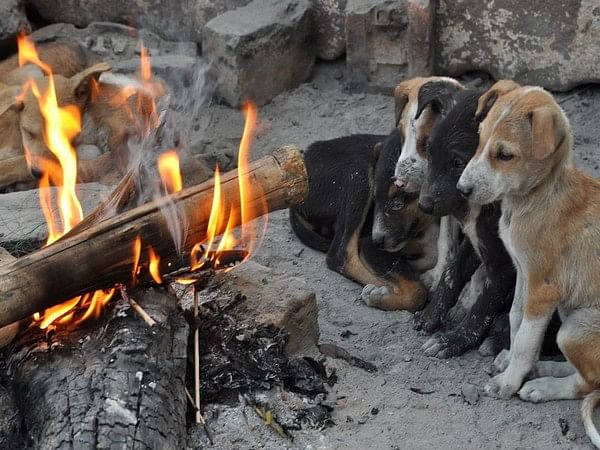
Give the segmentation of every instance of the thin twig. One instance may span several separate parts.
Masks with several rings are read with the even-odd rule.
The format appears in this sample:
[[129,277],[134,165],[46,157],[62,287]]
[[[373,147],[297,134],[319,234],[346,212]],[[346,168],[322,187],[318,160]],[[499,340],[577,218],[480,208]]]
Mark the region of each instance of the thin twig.
[[194,305],[194,321],[195,325],[194,330],[194,363],[195,385],[195,404],[197,408],[196,413],[196,423],[202,423],[203,419],[200,410],[201,405],[200,400],[200,366],[199,343],[199,332],[198,321],[199,311],[198,290],[194,283],[193,287]]
[[129,297],[124,286],[119,284],[120,293],[124,300],[128,301],[130,305],[145,322],[151,327],[156,325],[156,321],[139,305],[136,301]]
[[[214,438],[211,431],[202,414],[200,414],[201,422],[211,445],[214,445]],[[188,400],[196,411],[199,411],[199,407],[198,409],[195,404],[191,394],[187,388],[187,386],[184,386],[184,387]]]

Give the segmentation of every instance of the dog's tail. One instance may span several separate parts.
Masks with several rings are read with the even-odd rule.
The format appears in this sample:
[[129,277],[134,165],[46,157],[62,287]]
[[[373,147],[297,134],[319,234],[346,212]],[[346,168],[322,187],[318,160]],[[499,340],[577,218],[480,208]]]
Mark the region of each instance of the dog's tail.
[[582,402],[581,411],[584,427],[587,435],[596,448],[600,448],[600,435],[593,422],[593,413],[595,409],[600,402],[600,390],[594,390],[587,395]]
[[295,211],[292,207],[289,210],[289,215],[291,227],[294,232],[303,244],[314,249],[325,253],[328,251],[331,244],[331,240],[323,236],[316,231],[314,229],[299,212]]

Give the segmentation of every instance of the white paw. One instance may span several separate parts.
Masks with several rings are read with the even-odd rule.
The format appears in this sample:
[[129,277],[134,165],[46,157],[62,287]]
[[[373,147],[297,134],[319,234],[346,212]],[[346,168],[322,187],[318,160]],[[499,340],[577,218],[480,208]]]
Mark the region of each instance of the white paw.
[[484,387],[484,391],[486,395],[492,397],[507,400],[519,390],[519,386],[511,382],[505,372],[504,372],[492,378]]
[[495,368],[498,372],[504,372],[508,366],[510,359],[510,351],[506,349],[503,349],[496,357],[493,364]]
[[556,399],[556,383],[552,383],[558,379],[547,377],[539,378],[526,382],[518,392],[519,397],[524,401],[536,403],[548,401]]
[[391,292],[390,288],[386,286],[379,287],[371,284],[367,284],[363,289],[361,295],[361,299],[369,306],[376,306],[380,304]]

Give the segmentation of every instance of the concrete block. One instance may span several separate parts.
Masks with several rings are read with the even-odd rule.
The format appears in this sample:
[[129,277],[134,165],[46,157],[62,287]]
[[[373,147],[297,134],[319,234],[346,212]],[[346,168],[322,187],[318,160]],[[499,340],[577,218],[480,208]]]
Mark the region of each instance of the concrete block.
[[260,105],[267,103],[279,93],[294,88],[306,80],[311,74],[316,55],[316,47],[314,43],[313,24],[311,8],[308,0],[255,0],[246,6],[223,14],[211,20],[204,29],[202,43],[203,55],[212,66],[211,73],[217,81],[217,95],[232,107],[237,107],[245,100],[249,99]]

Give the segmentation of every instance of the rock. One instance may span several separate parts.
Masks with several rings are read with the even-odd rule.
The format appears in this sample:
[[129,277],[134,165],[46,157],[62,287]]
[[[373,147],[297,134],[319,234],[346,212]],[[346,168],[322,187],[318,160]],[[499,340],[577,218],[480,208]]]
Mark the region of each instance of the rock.
[[348,73],[348,86],[352,92],[369,92],[382,93],[391,95],[394,87],[403,79],[421,75],[430,75],[432,70],[431,64],[433,52],[433,46],[430,39],[433,22],[428,0],[405,0],[394,2],[383,0],[348,0],[346,8],[346,57]]
[[492,2],[482,2],[478,0],[440,0],[436,12],[437,24],[436,71],[454,76],[467,72],[480,70],[490,73],[494,79],[510,78],[522,84],[540,85],[548,89],[565,91],[578,84],[600,82],[600,75],[597,69],[600,64],[600,3],[590,0],[561,0],[550,4],[544,0],[531,0],[515,10],[512,0],[499,0]]
[[218,82],[216,95],[235,108],[248,98],[259,105],[265,104],[281,92],[294,88],[306,80],[311,74],[316,55],[316,48],[313,41],[313,23],[309,0],[255,0],[246,6],[223,14],[211,20],[204,29],[202,42],[203,54],[212,65],[212,74]]
[[477,386],[470,384],[464,384],[461,391],[464,401],[471,405],[475,405],[479,401],[480,395]]
[[139,68],[140,40],[147,49],[150,56],[155,57],[162,55],[175,55],[180,58],[197,56],[197,45],[193,42],[186,41],[174,42],[167,41],[147,29],[138,29],[115,23],[95,22],[90,24],[85,28],[78,28],[68,23],[58,23],[41,28],[32,33],[31,37],[37,44],[62,40],[76,41],[106,62],[114,64],[130,60],[132,65],[135,60]]
[[313,2],[316,32],[317,57],[326,60],[333,60],[338,58],[344,54],[346,49],[345,28],[345,16],[346,0],[317,0]]
[[2,0],[0,3],[0,47],[8,46],[12,47],[15,45],[17,35],[22,31],[29,32],[31,27],[25,13],[25,10],[20,0]]
[[[242,317],[252,317],[259,322],[273,325],[286,330],[290,334],[287,349],[289,353],[305,352],[314,349],[319,337],[318,319],[318,311],[315,294],[304,280],[279,273],[249,260],[223,276],[225,283],[223,287],[239,291],[248,298],[239,308]],[[259,283],[260,279],[267,279],[269,283]]]
[[149,29],[164,38],[175,41],[182,40],[200,41],[203,26],[212,18],[228,10],[247,4],[251,0],[173,0],[159,1],[137,0],[99,0],[82,2],[81,0],[25,0],[29,7],[35,10],[42,20],[49,23],[64,22],[72,24],[80,28],[88,26],[92,22],[101,21],[131,24],[136,27]]
[[[203,63],[201,59],[192,56],[177,54],[163,55],[153,56],[150,60],[153,75],[157,76],[166,82],[169,87],[178,93],[180,89],[189,88],[193,81],[194,75],[203,73],[201,66]],[[139,57],[131,59],[117,62],[113,64],[113,71],[117,73],[131,74],[139,71],[140,65]]]
[[[27,241],[43,241],[47,236],[46,222],[40,206],[39,192],[36,188],[32,190],[15,192],[0,195],[0,242],[10,249],[14,247],[16,242]],[[111,188],[97,183],[90,183],[77,185],[77,193],[83,209],[84,215],[89,213],[99,203],[110,194]],[[50,188],[54,198],[56,195],[56,188]]]

